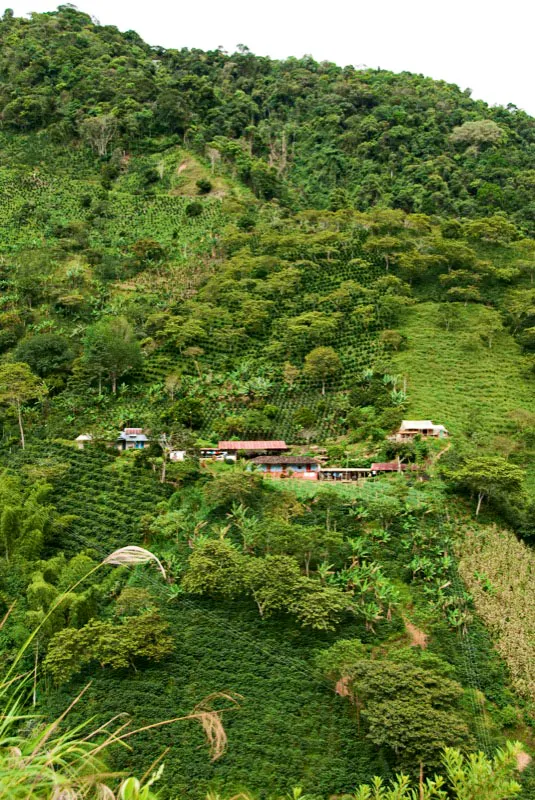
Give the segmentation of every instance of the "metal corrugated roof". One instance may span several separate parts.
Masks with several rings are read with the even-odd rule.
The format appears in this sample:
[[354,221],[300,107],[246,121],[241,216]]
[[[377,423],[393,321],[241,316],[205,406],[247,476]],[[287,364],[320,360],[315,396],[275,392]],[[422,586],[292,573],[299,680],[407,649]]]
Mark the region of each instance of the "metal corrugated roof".
[[262,456],[252,459],[251,463],[255,464],[286,465],[295,465],[297,466],[306,465],[316,466],[320,464],[316,459],[299,456],[286,456]]
[[243,441],[220,441],[217,447],[221,450],[272,450],[276,449],[283,450],[287,449],[287,444],[282,440],[248,440]]
[[143,433],[137,434],[132,434],[123,432],[118,435],[118,440],[125,441],[148,441],[148,437]]
[[[399,466],[397,461],[391,461],[389,462],[378,462],[372,463],[370,469],[373,471],[398,471],[398,466]],[[404,469],[406,465],[401,464],[401,469]]]
[[425,429],[446,430],[445,426],[441,425],[436,425],[430,420],[403,420],[401,424],[401,430],[414,430]]

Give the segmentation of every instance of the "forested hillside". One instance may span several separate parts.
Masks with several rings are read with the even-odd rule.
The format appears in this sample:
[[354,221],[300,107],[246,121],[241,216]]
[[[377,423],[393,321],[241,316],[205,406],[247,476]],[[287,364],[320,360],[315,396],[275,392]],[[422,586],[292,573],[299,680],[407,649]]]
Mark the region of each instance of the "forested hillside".
[[[404,772],[426,798],[535,798],[534,739],[535,714],[534,637],[530,581],[535,537],[535,120],[513,106],[491,108],[451,85],[419,76],[317,63],[310,57],[273,62],[239,46],[236,53],[150,47],[134,32],[99,25],[70,5],[22,20],[7,10],[0,21],[0,642],[4,726],[0,726],[0,796],[31,798],[94,797],[118,790],[118,772],[142,778],[143,788],[123,790],[122,799],[231,797],[242,791],[264,798],[390,797],[358,786]],[[293,459],[368,475],[357,482],[298,480],[290,468],[284,480],[270,479],[245,459],[212,461],[200,457],[221,440],[282,440]],[[445,425],[445,439],[394,439],[404,418]],[[67,731],[84,741],[65,758],[58,742],[56,769],[39,761],[49,737]],[[116,437],[125,429],[146,431],[147,446],[119,453]],[[128,717],[132,738],[121,729],[106,742],[106,763],[100,763],[102,740]],[[428,783],[436,770],[444,772],[449,795]],[[461,772],[473,794],[462,794]]]

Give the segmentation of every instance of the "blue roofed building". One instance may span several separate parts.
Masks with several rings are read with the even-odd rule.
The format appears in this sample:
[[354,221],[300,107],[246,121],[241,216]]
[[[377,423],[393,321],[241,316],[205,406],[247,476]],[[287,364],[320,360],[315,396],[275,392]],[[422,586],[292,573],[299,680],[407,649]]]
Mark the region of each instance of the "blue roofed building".
[[148,437],[144,433],[142,428],[125,428],[119,435],[117,442],[117,446],[119,450],[142,449],[149,443]]

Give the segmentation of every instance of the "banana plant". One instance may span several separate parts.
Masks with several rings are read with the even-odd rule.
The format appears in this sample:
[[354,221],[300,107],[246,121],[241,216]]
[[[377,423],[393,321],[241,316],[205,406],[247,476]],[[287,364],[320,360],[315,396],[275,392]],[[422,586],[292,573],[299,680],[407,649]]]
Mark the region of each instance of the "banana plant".
[[383,610],[377,603],[372,601],[362,606],[360,610],[364,618],[366,630],[375,633],[374,625],[382,619],[384,619]]
[[316,574],[320,577],[320,582],[324,585],[326,584],[330,576],[334,574],[333,570],[334,564],[328,564],[325,560],[316,567]]
[[356,539],[348,539],[347,542],[350,548],[352,563],[360,567],[362,561],[366,559],[370,554],[370,549],[367,540],[363,538]]
[[437,571],[437,566],[433,560],[426,556],[416,555],[412,560],[409,565],[413,575],[413,579],[419,577],[421,580],[428,581],[432,580],[435,576]]
[[375,589],[377,601],[380,604],[382,608],[386,608],[386,620],[391,622],[393,610],[400,604],[401,594],[399,590],[389,581],[386,580],[378,584]]
[[380,544],[387,544],[392,540],[392,536],[387,530],[380,528],[382,529],[376,529],[372,530],[371,534],[373,539]]

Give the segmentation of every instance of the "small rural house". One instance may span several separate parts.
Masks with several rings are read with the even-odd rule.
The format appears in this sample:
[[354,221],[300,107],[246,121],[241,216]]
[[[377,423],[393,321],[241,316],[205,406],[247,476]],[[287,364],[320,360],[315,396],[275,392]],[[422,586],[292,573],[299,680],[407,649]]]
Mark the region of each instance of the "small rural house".
[[268,476],[275,478],[287,477],[290,475],[295,478],[310,480],[318,480],[320,471],[320,465],[318,461],[309,457],[277,455],[267,455],[254,458],[249,463]]
[[85,433],[86,434],[81,434],[75,439],[78,449],[84,449],[85,445],[93,441],[92,435]]
[[444,425],[436,425],[430,420],[403,420],[399,429],[393,436],[389,437],[390,440],[400,442],[413,440],[418,435],[423,437],[442,438],[448,437],[449,433]]
[[143,449],[149,442],[148,437],[143,432],[143,428],[125,428],[119,435],[117,442],[118,449],[122,451],[133,449]]
[[184,450],[171,450],[169,453],[169,457],[170,461],[176,462],[180,461],[184,461],[186,457],[186,451]]
[[284,441],[280,440],[247,440],[243,441],[220,441],[217,448],[230,456],[237,456],[240,452],[247,458],[259,455],[278,455],[289,449]]

